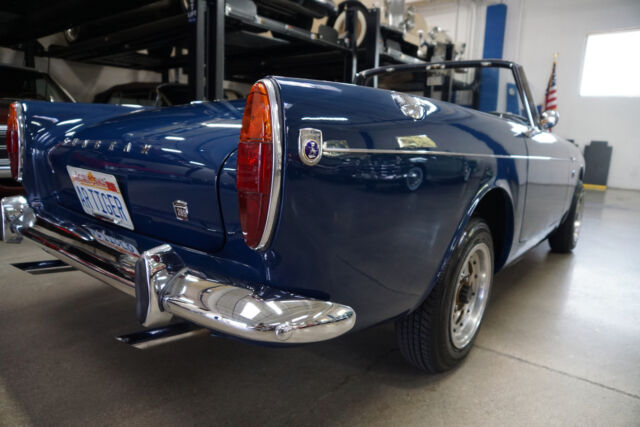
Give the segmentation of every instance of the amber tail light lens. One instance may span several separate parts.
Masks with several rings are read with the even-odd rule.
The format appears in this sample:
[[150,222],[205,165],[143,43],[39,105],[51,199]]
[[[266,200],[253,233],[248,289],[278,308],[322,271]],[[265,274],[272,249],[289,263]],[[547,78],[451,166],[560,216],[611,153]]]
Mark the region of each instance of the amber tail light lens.
[[259,81],[251,88],[244,111],[240,136],[238,147],[236,185],[238,192],[240,219],[244,240],[248,246],[254,249],[262,249],[268,241],[272,226],[275,207],[273,192],[279,190],[279,186],[274,190],[274,181],[280,178],[275,176],[274,165],[278,165],[279,147],[274,145],[274,114],[271,110],[270,96],[267,87],[268,82]]
[[6,147],[10,163],[11,173],[13,178],[18,181],[22,181],[22,172],[24,153],[24,135],[22,111],[21,105],[17,102],[13,102],[9,107],[6,136]]

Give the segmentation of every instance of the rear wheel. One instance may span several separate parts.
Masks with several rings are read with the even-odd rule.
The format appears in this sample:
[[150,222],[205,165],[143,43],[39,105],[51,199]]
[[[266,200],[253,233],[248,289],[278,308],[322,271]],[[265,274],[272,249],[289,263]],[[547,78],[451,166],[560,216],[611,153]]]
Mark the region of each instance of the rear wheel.
[[549,235],[548,239],[552,252],[565,253],[571,252],[576,246],[579,239],[582,223],[584,203],[584,192],[582,182],[578,182],[570,209],[566,217],[557,229]]
[[466,227],[462,240],[454,252],[444,272],[423,304],[411,314],[397,321],[396,332],[401,353],[413,365],[423,370],[434,373],[451,369],[460,363],[470,351],[480,326],[489,296],[493,277],[493,244],[489,227],[483,219],[473,218]]
[[405,183],[407,190],[412,191],[416,191],[422,184],[424,180],[424,174],[423,170],[419,167],[414,166],[408,171],[405,179]]

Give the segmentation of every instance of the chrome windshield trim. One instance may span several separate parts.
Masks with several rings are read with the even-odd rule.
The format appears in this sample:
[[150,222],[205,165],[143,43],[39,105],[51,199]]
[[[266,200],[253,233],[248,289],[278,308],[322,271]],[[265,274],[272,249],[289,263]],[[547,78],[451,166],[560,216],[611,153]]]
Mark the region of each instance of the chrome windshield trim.
[[282,117],[279,106],[278,92],[275,85],[274,81],[268,78],[260,80],[266,87],[270,104],[273,154],[272,159],[272,185],[266,222],[261,238],[257,246],[252,249],[259,250],[264,250],[270,243],[275,231],[276,220],[279,209],[279,205],[281,193],[282,167],[283,148],[282,139]]

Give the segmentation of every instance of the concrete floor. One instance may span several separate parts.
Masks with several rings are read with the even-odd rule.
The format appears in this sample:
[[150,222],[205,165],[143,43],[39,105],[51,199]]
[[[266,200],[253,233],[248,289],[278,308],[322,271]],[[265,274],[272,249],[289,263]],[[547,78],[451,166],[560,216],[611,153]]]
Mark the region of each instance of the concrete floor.
[[492,299],[474,350],[458,370],[435,376],[424,375],[404,363],[397,349],[392,325],[384,325],[324,343],[291,349],[265,348],[228,340],[200,337],[143,351],[116,342],[112,337],[139,329],[134,318],[134,300],[78,272],[33,276],[7,265],[12,262],[46,259],[45,254],[28,244],[0,247],[0,425],[39,424],[54,425],[177,424],[361,425],[640,425],[640,249],[640,193],[610,190],[605,193],[588,192],[582,240],[573,255],[551,254],[545,242],[496,276]]

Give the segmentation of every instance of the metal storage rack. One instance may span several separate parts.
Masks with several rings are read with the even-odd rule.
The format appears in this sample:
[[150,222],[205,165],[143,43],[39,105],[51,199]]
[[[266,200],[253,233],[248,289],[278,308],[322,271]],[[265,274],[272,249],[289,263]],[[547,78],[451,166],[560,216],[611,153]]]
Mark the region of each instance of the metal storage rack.
[[[364,9],[358,1],[348,0],[342,7],[347,15],[345,27],[347,35],[344,40],[334,40],[301,28],[259,15],[251,10],[249,0],[192,0],[188,11],[73,43],[67,46],[50,46],[47,51],[35,49],[33,42],[18,44],[19,40],[12,40],[13,46],[24,49],[28,56],[41,55],[81,62],[163,72],[163,80],[168,80],[168,70],[181,67],[187,70],[195,99],[220,99],[223,95],[223,83],[224,79],[249,83],[270,74],[350,82],[357,71],[380,65],[421,62],[415,55],[383,44],[379,9],[366,9],[367,34],[360,48],[350,41],[355,40],[356,8]],[[135,0],[132,5],[150,4],[150,0]],[[62,10],[66,2],[62,0],[56,7]],[[53,31],[61,31],[65,28],[52,28]],[[73,1],[67,0],[69,5],[75,5]],[[95,19],[94,13],[88,20]]]

